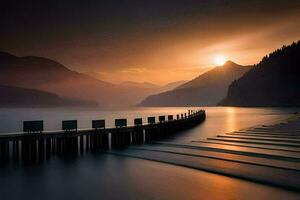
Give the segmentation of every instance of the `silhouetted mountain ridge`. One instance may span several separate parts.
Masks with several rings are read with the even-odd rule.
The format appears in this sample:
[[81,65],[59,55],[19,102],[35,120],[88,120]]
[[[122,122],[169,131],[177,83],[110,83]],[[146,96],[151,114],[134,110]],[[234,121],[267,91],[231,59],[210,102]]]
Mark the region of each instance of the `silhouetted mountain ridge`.
[[119,85],[119,86],[124,87],[140,88],[150,89],[151,88],[157,88],[161,87],[158,85],[152,84],[154,83],[144,82],[140,82],[128,81],[124,81],[126,82],[121,82]]
[[264,57],[259,64],[255,65],[253,69],[251,70],[238,80],[232,83],[229,88],[227,97],[219,103],[219,105],[240,106],[300,106],[300,41],[289,46],[283,46],[282,48],[275,51]]
[[163,87],[157,86],[157,88],[154,84],[148,83],[141,83],[129,82],[121,84],[114,84],[103,81],[90,75],[85,74],[70,70],[65,66],[60,63],[47,58],[31,56],[18,57],[8,53],[0,52],[0,85],[5,85],[30,89],[34,89],[51,93],[56,94],[61,98],[74,99],[82,101],[96,101],[100,107],[108,108],[125,107],[135,105],[147,96],[162,91]]
[[5,85],[24,88],[41,90],[56,94],[63,98],[76,99],[86,101],[97,101],[99,105],[104,107],[115,106],[122,106],[136,103],[133,97],[128,98],[128,93],[117,87],[113,84],[105,82],[71,70],[59,63],[50,59],[32,56],[18,57],[1,51],[0,56],[0,85]]
[[[175,89],[192,88],[198,88],[204,86],[208,86],[208,84],[213,86],[217,84],[221,84],[220,85],[224,84],[224,82],[230,82],[236,78],[250,69],[249,66],[245,66],[239,65],[231,61],[227,61],[223,66],[218,66],[212,69],[207,72],[202,74],[190,81],[182,85]],[[218,80],[221,76],[223,80],[222,81]]]
[[223,66],[219,66],[212,69],[200,75],[194,79],[183,84],[184,85],[179,86],[173,90],[150,96],[140,103],[141,106],[191,106],[212,105],[216,105],[221,99],[225,97],[227,93],[227,89],[230,83],[234,80],[240,77],[250,69],[249,66],[242,66],[235,63],[231,61],[227,61]]
[[64,99],[54,94],[33,89],[29,89],[14,87],[10,86],[0,85],[0,107],[43,107],[76,106],[96,106],[97,104],[93,102],[88,102],[69,99]]
[[0,59],[4,61],[4,60],[8,60],[17,58],[17,57],[11,54],[6,52],[0,51]]

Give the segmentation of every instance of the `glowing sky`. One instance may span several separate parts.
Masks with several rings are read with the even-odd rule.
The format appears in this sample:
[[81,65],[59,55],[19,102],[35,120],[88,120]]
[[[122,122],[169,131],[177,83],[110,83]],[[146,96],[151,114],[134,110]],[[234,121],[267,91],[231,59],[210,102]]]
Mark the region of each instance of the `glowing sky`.
[[187,80],[197,76],[215,65],[215,56],[221,55],[240,64],[255,64],[266,54],[284,45],[300,39],[300,0],[267,0],[263,1],[257,0],[248,1],[228,0],[112,0],[63,1],[53,0],[51,1],[26,1],[20,2],[9,1],[1,4],[0,13],[0,50],[9,52],[20,56],[31,55],[42,56],[57,60],[73,70],[96,73],[104,80],[115,82],[119,82],[128,80],[142,82],[146,81],[160,84],[180,80]]

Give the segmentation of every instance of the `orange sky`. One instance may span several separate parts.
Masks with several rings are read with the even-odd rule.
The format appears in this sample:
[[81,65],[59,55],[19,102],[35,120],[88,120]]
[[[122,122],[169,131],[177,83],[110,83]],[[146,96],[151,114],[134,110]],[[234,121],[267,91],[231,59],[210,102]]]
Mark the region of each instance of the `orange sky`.
[[35,3],[35,7],[27,3],[6,6],[0,13],[0,24],[3,28],[0,34],[1,50],[9,52],[20,56],[31,55],[47,57],[58,61],[73,70],[98,74],[99,78],[116,83],[124,81],[150,82],[160,84],[181,80],[189,80],[208,70],[216,65],[214,59],[216,55],[223,55],[230,60],[242,65],[255,64],[265,55],[285,44],[300,40],[300,4],[299,0],[270,0],[262,1],[258,0],[246,1],[233,0],[229,1],[209,0],[199,1],[195,0],[135,1],[96,1],[84,2],[75,0],[70,3],[51,1],[41,4]]
[[[257,30],[247,31],[231,35],[223,35],[221,34],[217,37],[207,39],[212,41],[206,43],[193,37],[182,40],[176,41],[171,45],[159,45],[151,48],[153,52],[148,52],[143,55],[139,55],[135,60],[140,64],[132,64],[122,69],[104,70],[98,70],[99,77],[104,80],[112,82],[120,82],[128,80],[140,82],[144,81],[162,84],[178,80],[189,80],[210,69],[216,66],[215,59],[216,55],[222,55],[228,59],[243,65],[251,65],[259,62],[263,56],[275,50],[300,39],[300,27],[297,20],[292,20],[281,23],[263,27]],[[170,41],[165,41],[162,43],[167,43]]]

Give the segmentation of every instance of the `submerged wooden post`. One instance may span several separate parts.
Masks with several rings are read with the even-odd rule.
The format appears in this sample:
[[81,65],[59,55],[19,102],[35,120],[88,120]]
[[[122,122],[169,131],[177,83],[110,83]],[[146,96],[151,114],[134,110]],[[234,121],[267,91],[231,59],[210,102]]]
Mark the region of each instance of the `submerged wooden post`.
[[51,154],[51,142],[50,138],[47,138],[46,141],[46,159],[49,159]]
[[14,140],[12,142],[12,148],[13,160],[16,161],[17,159],[17,152],[16,148],[17,142],[18,141]]
[[126,134],[123,129],[127,127],[127,119],[125,118],[122,119],[115,119],[115,122],[116,132],[112,133],[111,138],[112,143],[112,147],[121,147],[125,145],[126,141]]
[[88,135],[86,135],[86,151],[89,151],[90,145],[90,136]]
[[83,153],[84,149],[84,136],[83,135],[79,136],[80,138],[80,152]]
[[111,149],[112,147],[112,136],[111,132],[109,133],[108,134],[108,149]]
[[42,139],[39,139],[38,142],[38,146],[39,160],[44,160],[44,156],[45,152],[44,147],[45,149],[45,141],[42,137]]
[[92,128],[94,129],[95,135],[90,137],[92,137],[92,149],[94,149],[98,148],[102,146],[102,141],[101,143],[103,136],[103,135],[105,131],[105,120],[92,120]]
[[147,142],[146,141],[146,133],[145,129],[142,130],[143,136],[143,143]]
[[143,123],[143,122],[142,118],[135,118],[134,121],[134,129],[132,133],[132,143],[135,144],[142,144],[143,142],[143,131],[141,127],[142,127]]

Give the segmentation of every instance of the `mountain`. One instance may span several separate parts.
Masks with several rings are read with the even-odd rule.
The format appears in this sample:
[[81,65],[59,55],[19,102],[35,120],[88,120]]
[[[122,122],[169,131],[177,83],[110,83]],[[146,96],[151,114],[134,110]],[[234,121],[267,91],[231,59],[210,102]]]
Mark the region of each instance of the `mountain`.
[[[127,82],[123,82],[117,85],[117,87],[125,93],[127,94],[127,100],[131,102],[135,102],[136,103],[130,105],[136,105],[148,96],[166,91],[170,89],[174,89],[178,84],[179,82],[170,83],[165,85],[156,85],[151,83],[145,82],[144,83],[134,82],[129,81]],[[128,99],[131,97],[133,99]]]
[[221,99],[225,97],[227,93],[227,89],[231,82],[239,78],[251,68],[248,66],[242,66],[228,60],[223,66],[219,66],[214,68],[190,81],[178,87],[173,90],[154,95],[148,97],[139,104],[142,106],[189,106],[212,105],[216,105]]
[[188,81],[179,81],[168,83],[164,85],[156,85],[152,83],[146,82],[141,83],[139,82],[126,81],[119,84],[118,85],[119,87],[124,88],[132,89],[136,90],[141,89],[147,91],[149,94],[144,97],[144,98],[152,94],[159,93],[175,89],[177,87],[187,82]]
[[[151,93],[146,96],[148,96],[151,94],[158,93],[175,89],[177,87],[189,81],[185,80],[181,80],[179,81],[171,82],[164,85],[152,84],[154,83],[146,82],[139,82],[129,81],[121,82],[120,84],[116,84],[117,86],[122,87],[130,88],[134,89],[135,88],[149,89],[153,89],[155,90]],[[85,72],[83,73],[94,78],[100,80],[103,75],[102,76],[97,72]]]
[[50,59],[39,57],[30,56],[22,57],[18,57],[4,52],[0,52],[0,85],[5,85],[31,89],[35,89],[57,94],[60,97],[88,101],[96,101],[100,107],[110,108],[108,107],[122,107],[136,104],[149,94],[142,90],[134,90],[131,88],[120,86],[96,79],[90,76],[71,70],[59,63]]
[[161,87],[160,91],[163,92],[172,90],[180,86],[181,85],[185,84],[185,83],[189,81],[187,80],[181,80],[179,81],[171,82],[162,86]]
[[65,99],[61,98],[54,94],[37,90],[31,89],[20,88],[16,87],[0,85],[0,107],[51,107],[56,106],[54,107],[61,106],[96,106],[96,104],[92,102],[76,101],[77,100]]
[[[127,96],[130,96],[134,98],[129,102],[136,102],[130,105],[136,105],[148,96],[154,94],[156,94],[167,91],[172,90],[181,85],[187,82],[186,80],[180,80],[182,81],[177,81],[168,83],[164,85],[152,84],[154,83],[146,82],[140,82],[128,81],[122,82],[118,84],[115,84],[116,87],[122,90],[128,94]],[[101,76],[96,72],[84,72],[84,74],[92,77],[96,79],[101,80]]]
[[219,105],[228,106],[300,106],[300,41],[289,46],[285,46],[264,57],[259,64],[258,64],[241,78],[230,85],[228,92],[227,97],[220,102]]
[[86,74],[73,71],[61,64],[53,60],[41,57],[30,56],[20,57],[4,52],[0,52],[0,85],[6,85],[16,87],[38,90],[56,94],[60,97],[66,99],[73,99],[85,102],[86,101],[91,102],[89,101],[97,102],[100,107],[107,108],[125,107],[135,105],[146,97],[152,94],[164,91],[162,86],[155,85],[151,83],[146,83],[126,82],[119,84],[114,84],[103,81],[93,76],[96,73],[90,73]]
[[126,88],[136,88],[151,89],[155,89],[159,88],[159,86],[148,82],[141,82],[143,83],[130,81],[126,81],[124,82],[123,82],[119,84],[118,85],[118,86]]

